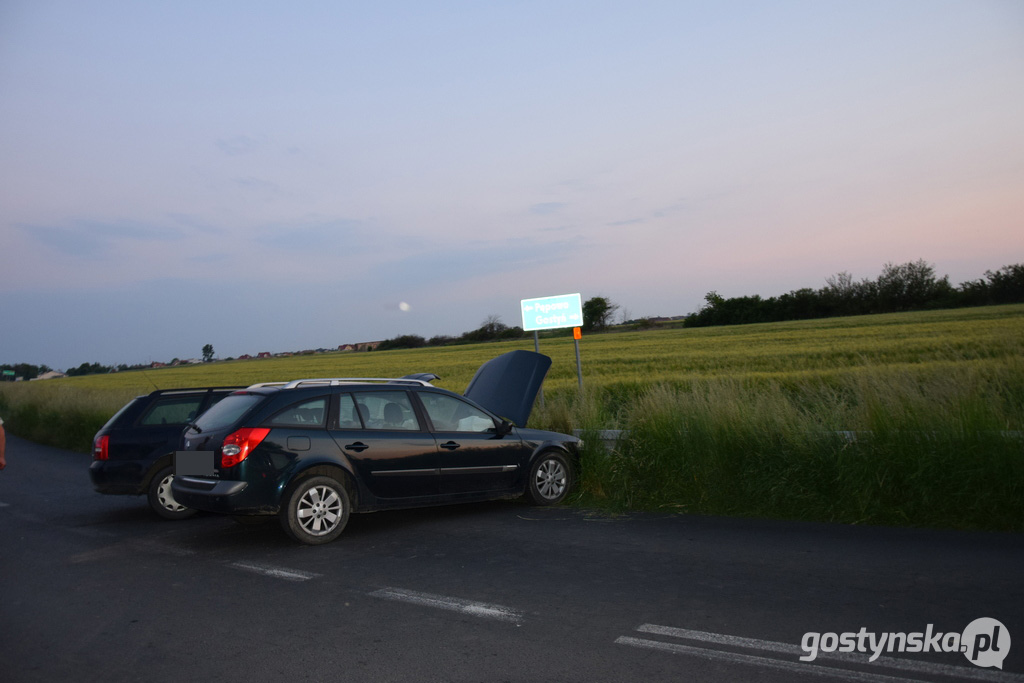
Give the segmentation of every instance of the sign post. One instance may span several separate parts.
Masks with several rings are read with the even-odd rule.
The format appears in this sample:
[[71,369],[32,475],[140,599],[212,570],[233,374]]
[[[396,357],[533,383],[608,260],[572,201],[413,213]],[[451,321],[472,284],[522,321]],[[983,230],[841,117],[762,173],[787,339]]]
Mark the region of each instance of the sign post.
[[538,298],[521,300],[521,307],[524,331],[534,331],[535,348],[539,353],[539,331],[564,328],[574,328],[574,341],[576,348],[578,378],[581,394],[583,387],[579,349],[580,329],[583,323],[582,303],[580,293],[576,293]]

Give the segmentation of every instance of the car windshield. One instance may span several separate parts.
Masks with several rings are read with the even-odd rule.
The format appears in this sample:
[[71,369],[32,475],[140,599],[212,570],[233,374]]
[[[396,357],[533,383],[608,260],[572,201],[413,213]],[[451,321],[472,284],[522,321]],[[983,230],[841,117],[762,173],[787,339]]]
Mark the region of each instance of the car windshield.
[[205,412],[193,423],[202,431],[214,431],[228,427],[233,424],[252,407],[264,399],[264,395],[254,394],[232,394],[220,401]]

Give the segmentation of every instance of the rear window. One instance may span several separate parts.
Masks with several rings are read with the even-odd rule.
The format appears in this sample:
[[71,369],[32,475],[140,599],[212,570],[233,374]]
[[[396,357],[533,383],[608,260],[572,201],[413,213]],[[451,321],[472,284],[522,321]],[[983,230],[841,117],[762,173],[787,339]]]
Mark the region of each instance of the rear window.
[[101,429],[110,429],[117,421],[128,409],[139,401],[141,397],[136,397],[127,403],[110,418]]
[[145,426],[178,425],[184,425],[195,417],[203,397],[202,395],[189,396],[165,397],[157,399],[140,419],[139,424]]
[[266,422],[266,426],[281,427],[323,427],[328,400],[326,396],[294,404],[279,412]]
[[194,423],[203,431],[214,431],[232,426],[238,420],[253,407],[264,400],[265,396],[257,394],[231,394],[206,411]]

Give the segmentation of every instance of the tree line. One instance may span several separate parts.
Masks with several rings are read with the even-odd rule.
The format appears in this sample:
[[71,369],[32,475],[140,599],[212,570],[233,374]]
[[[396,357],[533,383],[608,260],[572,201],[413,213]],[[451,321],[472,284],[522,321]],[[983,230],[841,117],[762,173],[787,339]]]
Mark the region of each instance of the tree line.
[[[492,315],[486,318],[479,328],[465,332],[459,336],[440,335],[427,339],[418,335],[404,335],[383,341],[376,348],[381,350],[475,343],[522,338],[528,334],[519,326],[508,326],[501,322],[500,316]],[[593,297],[582,304],[583,322],[583,329],[587,331],[598,331],[606,328],[611,324],[613,315],[620,307],[605,297]]]
[[958,286],[951,285],[948,276],[937,277],[933,266],[922,260],[897,265],[888,262],[877,280],[866,279],[857,281],[845,271],[826,279],[826,286],[818,290],[803,288],[775,297],[763,298],[758,295],[726,298],[711,290],[705,297],[705,303],[700,311],[687,316],[684,325],[690,327],[742,324],[846,316],[1017,303],[1024,303],[1024,264],[1009,265],[994,271],[986,271],[984,278],[962,283]]

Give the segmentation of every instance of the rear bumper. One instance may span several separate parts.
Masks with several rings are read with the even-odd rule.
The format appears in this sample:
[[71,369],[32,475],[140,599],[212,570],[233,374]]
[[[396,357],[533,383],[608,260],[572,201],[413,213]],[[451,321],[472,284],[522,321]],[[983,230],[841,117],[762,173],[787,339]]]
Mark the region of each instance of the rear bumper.
[[171,489],[174,497],[181,504],[191,508],[211,512],[229,514],[245,514],[257,512],[267,512],[267,510],[247,503],[246,491],[249,487],[247,482],[234,480],[221,480],[191,476],[179,475],[174,478]]
[[152,461],[116,460],[93,461],[89,468],[89,475],[95,490],[100,493],[111,494],[138,495],[144,493],[146,481],[149,469],[152,465]]

